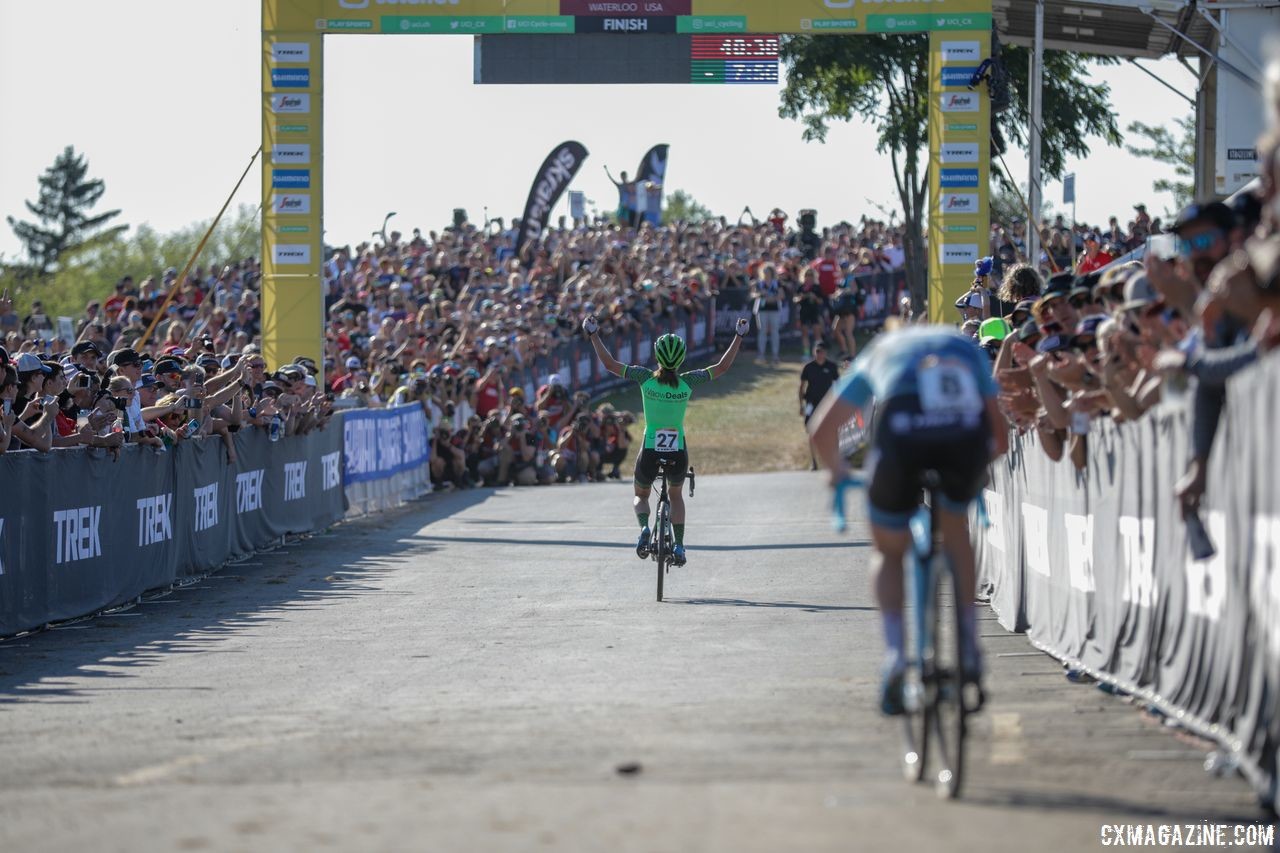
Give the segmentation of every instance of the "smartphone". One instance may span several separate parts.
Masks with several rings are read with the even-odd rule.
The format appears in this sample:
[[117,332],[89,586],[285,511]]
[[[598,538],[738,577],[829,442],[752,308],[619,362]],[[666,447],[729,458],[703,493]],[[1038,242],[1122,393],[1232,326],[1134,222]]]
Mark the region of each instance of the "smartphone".
[[185,408],[190,410],[194,409],[197,410],[203,408],[203,401],[198,398],[192,397],[187,397],[185,400]]

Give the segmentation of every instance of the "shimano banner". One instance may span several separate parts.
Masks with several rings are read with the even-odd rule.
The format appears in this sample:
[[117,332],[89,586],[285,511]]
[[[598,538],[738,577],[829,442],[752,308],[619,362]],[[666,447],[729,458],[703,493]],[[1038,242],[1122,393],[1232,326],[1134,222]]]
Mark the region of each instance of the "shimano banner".
[[286,533],[316,530],[342,518],[344,507],[341,473],[342,431],[336,423],[324,430],[271,443],[261,429],[236,434],[237,465],[228,466],[223,443],[217,439],[186,442],[167,452],[131,445],[123,447],[117,460],[103,450],[67,450],[46,454],[23,452],[0,455],[0,545],[0,636],[87,614],[130,600],[146,590],[164,587],[180,577],[209,570],[266,545]]
[[347,411],[343,413],[343,435],[345,451],[344,481],[351,514],[362,514],[386,509],[430,491],[430,426],[423,405],[414,403],[392,409]]
[[1173,490],[1190,454],[1186,413],[1169,405],[1132,424],[1096,423],[1089,436],[1087,468],[1078,473],[1069,461],[1051,462],[1031,434],[1015,439],[1007,456],[992,466],[992,482],[985,495],[990,526],[974,528],[979,564],[979,585],[1006,628],[1026,631],[1035,645],[1153,702],[1239,754],[1242,767],[1265,799],[1273,803],[1280,721],[1275,702],[1280,686],[1280,459],[1274,440],[1274,414],[1280,406],[1280,362],[1273,360],[1234,379],[1211,461],[1209,485],[1201,517],[1216,551],[1209,559],[1195,560]]
[[517,257],[522,257],[526,247],[536,246],[540,242],[552,211],[569,184],[580,168],[588,153],[584,146],[575,141],[568,141],[554,149],[541,166],[533,183],[525,208],[516,242],[515,250]]

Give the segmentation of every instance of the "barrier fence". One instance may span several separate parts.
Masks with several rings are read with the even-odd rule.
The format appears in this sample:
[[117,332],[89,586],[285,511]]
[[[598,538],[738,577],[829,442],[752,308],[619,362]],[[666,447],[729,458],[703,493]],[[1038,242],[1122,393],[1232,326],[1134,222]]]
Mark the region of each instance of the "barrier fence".
[[1141,697],[1232,751],[1263,801],[1280,807],[1276,786],[1280,683],[1280,461],[1275,442],[1274,414],[1280,410],[1280,361],[1273,359],[1234,378],[1215,444],[1202,519],[1217,550],[1213,558],[1194,560],[1173,489],[1189,458],[1189,419],[1184,408],[1173,402],[1131,424],[1096,421],[1089,437],[1087,470],[1078,473],[1069,461],[1051,462],[1030,434],[1014,440],[1007,457],[992,466],[992,482],[986,493],[989,528],[974,527],[981,590],[1007,630],[1026,631],[1033,644],[1058,658]]

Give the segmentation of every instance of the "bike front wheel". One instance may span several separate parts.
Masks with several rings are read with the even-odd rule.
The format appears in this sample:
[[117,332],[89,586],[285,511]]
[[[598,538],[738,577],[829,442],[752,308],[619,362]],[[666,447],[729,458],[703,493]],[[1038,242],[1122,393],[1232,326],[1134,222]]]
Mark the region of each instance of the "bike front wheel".
[[670,558],[671,543],[668,531],[669,506],[665,502],[659,505],[657,523],[655,527],[655,551],[657,567],[657,593],[656,600],[661,603],[664,599],[664,580]]

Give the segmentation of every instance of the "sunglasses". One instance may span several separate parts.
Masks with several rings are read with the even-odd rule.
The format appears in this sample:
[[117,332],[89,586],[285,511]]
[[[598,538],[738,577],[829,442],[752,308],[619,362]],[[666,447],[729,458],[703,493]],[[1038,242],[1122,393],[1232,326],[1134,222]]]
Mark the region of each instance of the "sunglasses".
[[1214,230],[1209,232],[1198,234],[1191,238],[1187,239],[1180,238],[1177,243],[1179,253],[1183,256],[1189,256],[1193,253],[1207,251],[1212,248],[1223,239],[1223,232]]
[[1082,308],[1089,303],[1090,299],[1086,296],[1078,296],[1068,300],[1070,305],[1074,308],[1078,309]]

